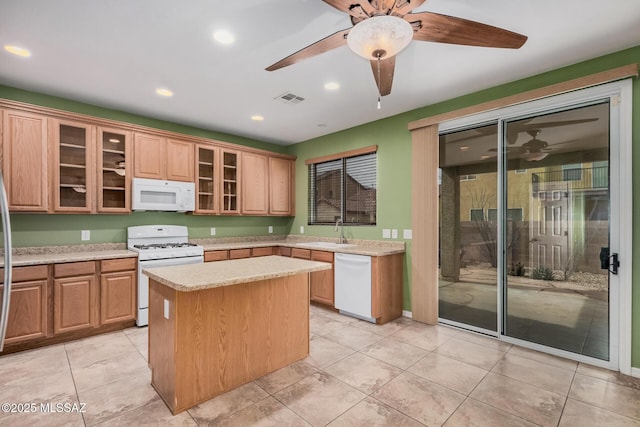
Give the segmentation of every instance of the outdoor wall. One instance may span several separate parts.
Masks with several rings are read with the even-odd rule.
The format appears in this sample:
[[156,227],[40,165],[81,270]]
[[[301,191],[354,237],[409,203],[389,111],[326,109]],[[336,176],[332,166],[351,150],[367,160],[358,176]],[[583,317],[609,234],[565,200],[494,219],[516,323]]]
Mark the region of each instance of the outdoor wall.
[[[299,156],[296,165],[296,216],[291,229],[291,234],[300,234],[300,226],[304,226],[304,235],[336,237],[331,226],[307,226],[307,168],[304,163],[306,159],[376,144],[379,146],[378,157],[378,220],[376,226],[364,227],[345,227],[347,238],[381,239],[383,228],[397,228],[401,237],[403,228],[411,228],[411,139],[407,127],[409,122],[512,95],[637,62],[640,57],[640,45],[629,49],[562,68],[432,105],[425,99],[427,106],[405,113],[300,143],[289,147],[289,153]],[[640,368],[640,267],[633,270],[633,338],[632,365]],[[640,83],[633,81],[633,145],[640,148]],[[405,256],[404,297],[404,310],[411,310],[411,286],[408,268],[411,264],[411,242],[409,239]],[[633,233],[634,249],[633,259],[624,262],[623,268],[631,268],[632,264],[640,265],[640,215],[634,215],[634,229]],[[634,174],[632,178],[634,189],[633,205],[635,213],[640,206],[640,174]],[[640,150],[634,150],[633,157],[634,169],[640,165]]]

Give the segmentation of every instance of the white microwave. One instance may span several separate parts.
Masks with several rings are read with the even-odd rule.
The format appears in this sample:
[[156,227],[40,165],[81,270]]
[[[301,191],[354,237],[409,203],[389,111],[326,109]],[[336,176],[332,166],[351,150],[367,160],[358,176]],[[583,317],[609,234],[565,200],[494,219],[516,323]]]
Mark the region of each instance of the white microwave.
[[191,182],[170,181],[153,179],[133,178],[132,183],[132,209],[135,211],[174,211],[178,212],[193,211],[195,208],[195,184]]

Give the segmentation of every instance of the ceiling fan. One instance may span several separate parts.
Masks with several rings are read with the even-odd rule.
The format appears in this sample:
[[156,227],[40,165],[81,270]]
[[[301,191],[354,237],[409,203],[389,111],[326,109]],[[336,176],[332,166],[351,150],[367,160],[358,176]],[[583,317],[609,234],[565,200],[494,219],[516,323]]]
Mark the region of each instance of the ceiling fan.
[[370,61],[380,96],[388,95],[391,91],[395,64],[395,55],[403,49],[413,40],[463,45],[515,49],[520,48],[527,40],[526,36],[500,28],[460,18],[429,12],[409,13],[414,9],[422,5],[427,0],[322,0],[326,3],[350,16],[353,27],[338,31],[290,55],[266,68],[267,71],[273,71],[342,46],[346,44],[356,53]]
[[[553,144],[551,147],[548,142],[537,138],[542,129],[527,129],[526,132],[532,139],[524,143],[520,146],[506,147],[505,151],[509,153],[514,153],[517,155],[521,155],[525,160],[532,161],[538,161],[547,157],[552,150],[552,147],[555,148],[560,145],[572,143],[578,140],[577,139]],[[497,148],[492,148],[487,151],[495,152],[498,151]]]

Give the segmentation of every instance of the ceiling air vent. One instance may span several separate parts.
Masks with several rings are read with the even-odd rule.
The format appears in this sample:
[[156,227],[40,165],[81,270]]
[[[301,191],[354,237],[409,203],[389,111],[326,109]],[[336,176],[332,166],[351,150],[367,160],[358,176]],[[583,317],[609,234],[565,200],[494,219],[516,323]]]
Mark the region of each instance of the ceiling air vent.
[[290,92],[285,92],[281,94],[274,98],[275,99],[287,104],[297,104],[301,102],[305,99]]

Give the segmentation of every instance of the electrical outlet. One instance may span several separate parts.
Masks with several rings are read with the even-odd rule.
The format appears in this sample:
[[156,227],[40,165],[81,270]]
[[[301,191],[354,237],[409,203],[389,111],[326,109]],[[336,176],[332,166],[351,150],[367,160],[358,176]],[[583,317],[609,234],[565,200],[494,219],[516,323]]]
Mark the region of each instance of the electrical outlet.
[[216,229],[215,227],[211,227],[210,230],[210,234],[211,236],[215,236],[216,234]]
[[164,299],[164,315],[165,319],[169,319],[170,310],[170,304],[168,300],[166,299]]
[[82,230],[81,233],[81,240],[84,241],[89,241],[90,239],[90,230]]
[[300,226],[300,234],[304,234],[304,226]]
[[383,229],[382,237],[386,239],[389,239],[391,237],[391,233],[390,229]]
[[412,239],[412,229],[404,229],[403,232],[403,238],[408,240]]
[[393,239],[397,239],[398,237],[398,230],[396,229],[392,229],[391,236]]
[[273,226],[268,226],[268,233],[273,233]]

